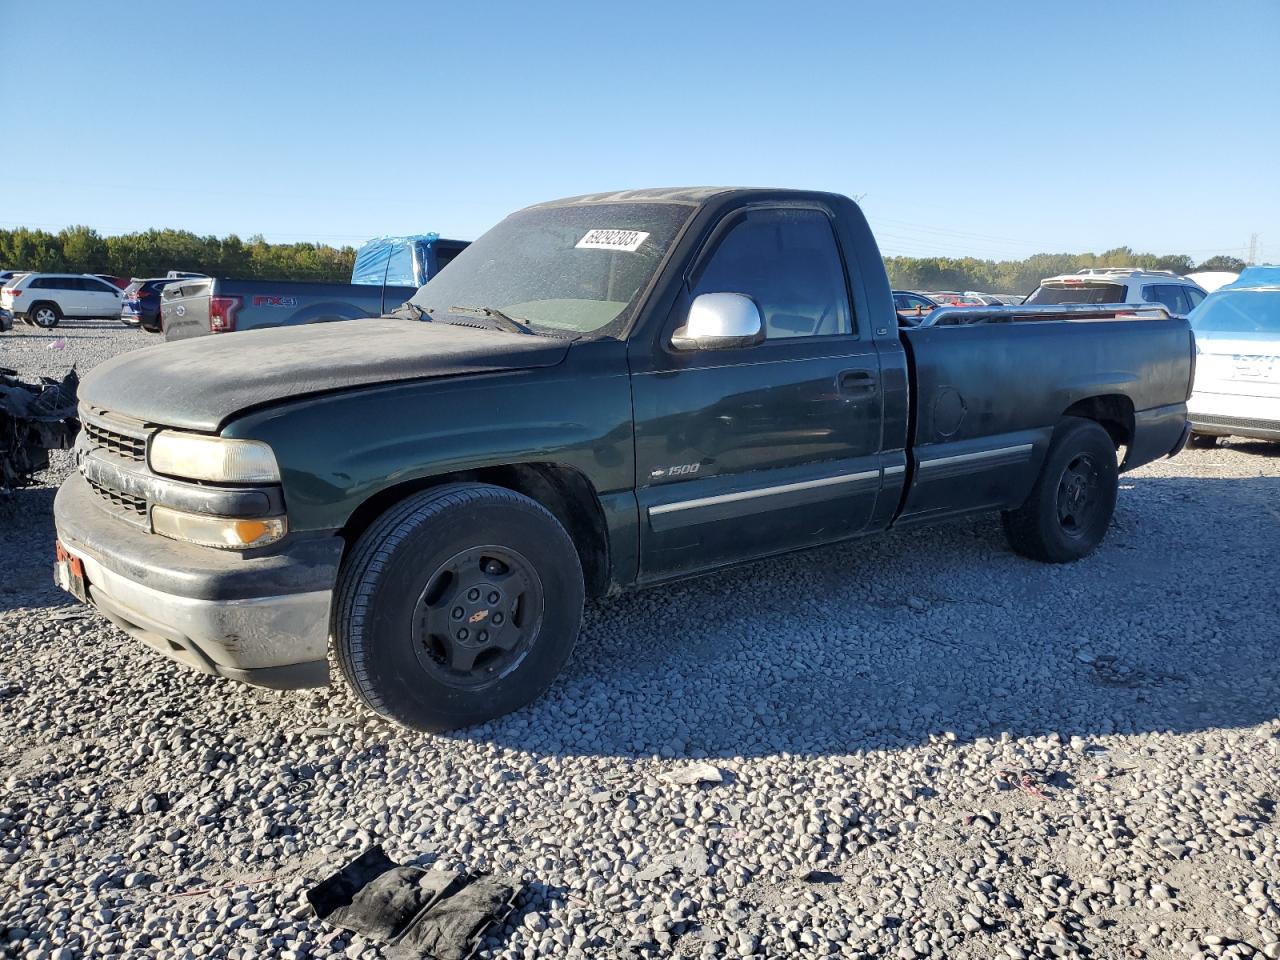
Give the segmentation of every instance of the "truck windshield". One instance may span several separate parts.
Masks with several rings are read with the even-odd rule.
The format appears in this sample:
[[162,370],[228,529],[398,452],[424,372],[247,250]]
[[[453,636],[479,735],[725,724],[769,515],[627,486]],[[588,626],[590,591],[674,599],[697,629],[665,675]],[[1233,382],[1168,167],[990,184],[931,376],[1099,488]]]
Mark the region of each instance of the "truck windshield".
[[456,305],[494,309],[541,332],[597,338],[622,334],[637,302],[677,234],[696,207],[689,204],[622,202],[541,207],[519,211],[502,221],[457,255],[447,268],[419,289],[410,302],[442,318]]
[[1041,285],[1026,299],[1025,304],[1055,305],[1060,304],[1100,304],[1125,303],[1125,286],[1116,284],[1088,284],[1080,283],[1067,285]]
[[1280,335],[1280,289],[1256,290],[1241,289],[1232,291],[1220,291],[1210,295],[1189,315],[1192,328],[1198,333],[1228,333],[1232,334],[1257,333]]

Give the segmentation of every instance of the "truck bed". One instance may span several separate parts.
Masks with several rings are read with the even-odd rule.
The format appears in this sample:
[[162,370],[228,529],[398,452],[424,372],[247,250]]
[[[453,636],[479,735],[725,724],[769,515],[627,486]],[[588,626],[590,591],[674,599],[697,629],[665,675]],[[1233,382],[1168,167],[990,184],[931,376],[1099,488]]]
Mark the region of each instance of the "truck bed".
[[1168,384],[1190,384],[1195,341],[1184,319],[1113,319],[1109,320],[1063,320],[907,328],[900,336],[911,368],[909,480],[897,523],[909,524],[977,510],[1009,508],[1024,500],[1039,471],[1057,423],[1075,410],[1101,420],[1116,437],[1126,439],[1125,470],[1165,455],[1175,448],[1185,425],[1185,396],[1170,397]]
[[[379,316],[407,301],[417,290],[413,287],[297,281],[197,278],[174,283],[164,287],[161,306],[161,322],[165,340],[178,340],[207,335],[213,332],[227,332]],[[216,297],[233,299],[232,326],[222,331],[210,330],[210,299]]]

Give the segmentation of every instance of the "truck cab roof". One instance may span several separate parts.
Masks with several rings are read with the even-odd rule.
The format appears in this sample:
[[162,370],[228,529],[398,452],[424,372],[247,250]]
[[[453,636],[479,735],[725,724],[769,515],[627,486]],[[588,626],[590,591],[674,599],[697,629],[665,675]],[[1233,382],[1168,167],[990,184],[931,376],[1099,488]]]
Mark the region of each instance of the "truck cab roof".
[[567,197],[532,205],[526,209],[592,204],[636,202],[651,203],[676,203],[699,205],[713,199],[727,198],[740,199],[754,195],[776,199],[781,196],[793,195],[798,198],[835,195],[828,192],[786,188],[731,186],[687,186],[683,187],[651,188],[611,191]]

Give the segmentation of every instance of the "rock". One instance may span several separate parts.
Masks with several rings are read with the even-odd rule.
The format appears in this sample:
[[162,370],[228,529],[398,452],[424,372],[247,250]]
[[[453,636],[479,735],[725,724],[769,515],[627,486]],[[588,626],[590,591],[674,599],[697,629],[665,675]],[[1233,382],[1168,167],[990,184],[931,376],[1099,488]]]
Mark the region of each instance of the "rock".
[[718,784],[723,782],[723,775],[718,768],[708,763],[696,763],[661,774],[659,778],[671,784],[681,785]]

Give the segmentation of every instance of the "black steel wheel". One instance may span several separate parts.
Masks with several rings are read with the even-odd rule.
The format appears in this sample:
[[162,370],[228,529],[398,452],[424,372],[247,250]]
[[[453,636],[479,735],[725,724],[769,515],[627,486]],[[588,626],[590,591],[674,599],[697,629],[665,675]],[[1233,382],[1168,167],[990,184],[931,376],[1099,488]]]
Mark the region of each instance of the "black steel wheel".
[[545,604],[542,582],[529,560],[514,550],[494,545],[486,545],[464,550],[445,561],[430,576],[414,610],[414,649],[423,668],[444,684],[462,689],[472,689],[489,685],[507,675],[524,658],[541,628]]
[[1105,429],[1095,421],[1068,417],[1059,425],[1036,483],[1026,501],[1018,508],[1002,515],[1006,536],[1015,551],[1042,562],[1061,563],[1078,560],[1092,552],[1104,538],[1113,515],[1118,488],[1118,464],[1115,444]]
[[557,518],[535,501],[509,489],[469,482],[442,486],[410,496],[377,519],[357,540],[341,570],[335,594],[333,636],[341,670],[358,696],[373,710],[405,726],[424,731],[447,731],[493,719],[531,702],[551,684],[571,652],[578,632],[585,593],[578,551]]
[[1080,453],[1069,462],[1059,481],[1057,496],[1058,523],[1066,535],[1076,537],[1085,535],[1094,526],[1095,514],[1103,507],[1101,473],[1099,467],[1089,453]]

